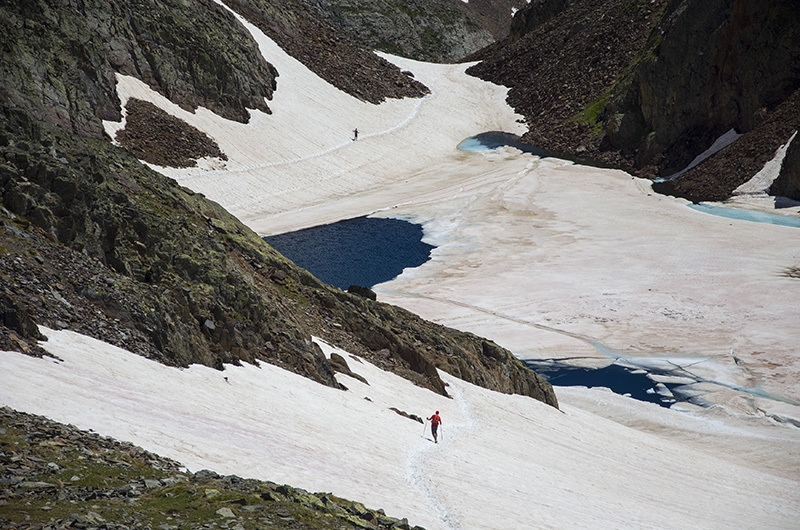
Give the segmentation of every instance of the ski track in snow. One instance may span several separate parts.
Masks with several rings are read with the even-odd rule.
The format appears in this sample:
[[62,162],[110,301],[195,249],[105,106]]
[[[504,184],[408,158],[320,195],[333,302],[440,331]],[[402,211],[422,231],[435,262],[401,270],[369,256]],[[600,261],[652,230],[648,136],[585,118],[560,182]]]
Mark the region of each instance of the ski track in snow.
[[448,423],[446,438],[444,424],[440,425],[440,443],[432,446],[433,439],[429,438],[430,428],[426,421],[422,439],[413,444],[408,452],[405,468],[406,481],[424,498],[445,527],[452,530],[463,530],[462,526],[445,499],[439,493],[436,483],[431,476],[428,463],[436,457],[434,451],[449,446],[451,441],[458,438],[461,431],[471,431],[476,429],[477,425],[471,405],[465,397],[462,390],[458,386],[451,384],[448,389],[459,408],[464,420],[460,422]]

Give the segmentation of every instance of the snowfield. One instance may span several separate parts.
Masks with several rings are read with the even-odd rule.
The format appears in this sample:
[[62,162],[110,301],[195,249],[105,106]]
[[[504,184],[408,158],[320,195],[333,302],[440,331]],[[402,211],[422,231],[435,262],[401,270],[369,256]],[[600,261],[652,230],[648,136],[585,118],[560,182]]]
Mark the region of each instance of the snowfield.
[[[434,65],[386,56],[431,89],[428,97],[367,105],[331,87],[286,54],[259,31],[243,21],[280,75],[270,115],[254,111],[248,125],[227,121],[204,109],[187,113],[133,78],[119,76],[117,89],[122,105],[130,96],[149,101],[214,137],[229,161],[203,160],[197,169],[155,169],[220,203],[261,235],[274,234],[362,215],[396,217],[423,224],[425,241],[437,246],[429,262],[375,288],[380,300],[405,307],[431,320],[490,338],[525,359],[570,358],[577,364],[603,365],[617,359],[642,368],[677,366],[700,382],[691,387],[706,405],[679,404],[668,410],[598,389],[556,388],[562,411],[527,398],[489,392],[442,373],[452,399],[439,396],[342,352],[352,370],[366,378],[369,385],[339,374],[349,391],[334,390],[268,365],[175,370],[69,331],[42,330],[51,339],[41,345],[62,361],[0,351],[0,403],[127,441],[182,462],[193,472],[203,468],[346,496],[429,529],[610,528],[796,528],[800,519],[800,280],[784,273],[800,264],[800,229],[714,217],[688,208],[685,201],[653,194],[649,182],[623,173],[527,155],[510,148],[478,153],[455,149],[464,138],[492,130],[520,133],[526,129],[505,102],[506,89],[465,75],[466,65]],[[442,443],[433,444],[421,425],[390,410],[390,406],[425,418],[439,409],[444,422]],[[111,137],[124,123],[105,123]]]
[[[72,332],[42,329],[50,340],[41,344],[62,360],[38,359],[15,353],[0,353],[3,369],[2,403],[123,440],[183,462],[193,472],[207,467],[221,473],[260,478],[355,499],[429,529],[610,528],[789,528],[796,524],[800,495],[795,473],[771,463],[769,453],[796,449],[796,431],[775,425],[769,438],[764,428],[726,427],[599,390],[571,390],[560,395],[567,398],[562,411],[528,398],[491,392],[442,373],[452,398],[444,398],[318,340],[327,355],[336,350],[368,384],[338,373],[337,377],[349,390],[335,390],[271,365],[227,366],[223,372],[199,365],[180,371]],[[672,430],[696,437],[712,436],[757,448],[748,459],[673,437]],[[441,443],[434,445],[428,428],[393,411],[392,407],[424,418],[440,409],[443,422]],[[585,409],[608,408],[626,416],[628,422],[659,422],[660,433],[642,431]],[[755,457],[768,460],[754,466]]]

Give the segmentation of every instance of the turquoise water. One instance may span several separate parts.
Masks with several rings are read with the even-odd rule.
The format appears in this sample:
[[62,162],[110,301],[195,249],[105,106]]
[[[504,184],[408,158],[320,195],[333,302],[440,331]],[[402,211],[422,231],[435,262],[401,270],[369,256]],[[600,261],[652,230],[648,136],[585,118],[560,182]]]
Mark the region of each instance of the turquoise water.
[[551,152],[534,146],[521,141],[521,137],[512,133],[497,131],[491,131],[478,134],[474,136],[467,138],[458,144],[457,148],[461,150],[474,152],[489,151],[505,146],[511,147],[530,154],[544,158],[556,158],[564,160],[568,160],[578,164],[596,167],[607,167],[595,161],[562,153]]
[[792,216],[787,216],[765,212],[726,207],[701,203],[697,204],[693,203],[688,206],[697,211],[732,219],[763,223],[800,228],[800,217]]
[[542,149],[537,148],[531,145],[521,142],[520,137],[515,134],[497,131],[492,131],[479,134],[468,138],[459,143],[457,148],[466,151],[488,151],[496,149],[500,147],[507,146],[515,148],[526,153],[530,153],[542,157],[552,157],[554,155]]

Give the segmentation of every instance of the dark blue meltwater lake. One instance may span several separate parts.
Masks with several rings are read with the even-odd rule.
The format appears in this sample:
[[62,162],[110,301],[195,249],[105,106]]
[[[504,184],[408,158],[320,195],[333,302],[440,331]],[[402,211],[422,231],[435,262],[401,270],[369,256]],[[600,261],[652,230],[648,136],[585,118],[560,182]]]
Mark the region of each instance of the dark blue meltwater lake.
[[422,242],[423,232],[420,225],[397,219],[360,217],[287,233],[264,237],[264,240],[289,259],[309,271],[322,281],[345,290],[351,285],[370,287],[397,277],[406,268],[418,267],[427,261],[434,246]]
[[599,368],[589,368],[550,362],[525,361],[526,365],[544,377],[555,387],[566,386],[605,387],[617,394],[624,395],[639,400],[658,404],[667,408],[676,402],[676,398],[672,391],[681,385],[675,384],[658,384],[644,371],[621,366],[613,363],[607,366]]

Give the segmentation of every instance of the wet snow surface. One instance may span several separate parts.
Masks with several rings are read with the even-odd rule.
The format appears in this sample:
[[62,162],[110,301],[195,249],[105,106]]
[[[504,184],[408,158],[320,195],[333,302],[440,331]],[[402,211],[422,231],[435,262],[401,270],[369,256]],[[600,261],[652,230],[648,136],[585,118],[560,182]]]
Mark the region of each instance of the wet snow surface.
[[[182,462],[193,472],[207,467],[220,473],[267,479],[315,491],[328,491],[378,507],[430,529],[507,528],[549,527],[670,528],[703,527],[791,527],[796,521],[800,491],[792,471],[776,469],[770,451],[790,449],[797,442],[796,431],[776,425],[766,429],[742,421],[734,428],[713,420],[641,403],[601,390],[564,390],[562,412],[532,399],[489,392],[442,373],[452,398],[441,397],[318,340],[327,356],[336,350],[368,384],[340,374],[336,376],[349,390],[336,390],[270,365],[227,366],[223,372],[199,365],[179,371],[72,332],[42,329],[50,340],[42,345],[61,359],[36,359],[16,353],[0,353],[3,372],[0,402],[135,444]],[[443,420],[441,442],[435,445],[424,426],[394,412],[389,407],[426,417],[440,409]],[[624,416],[626,422],[651,424],[650,432],[598,415],[595,407]],[[719,444],[735,447],[746,443],[752,448],[746,456],[739,452],[715,454]]]

